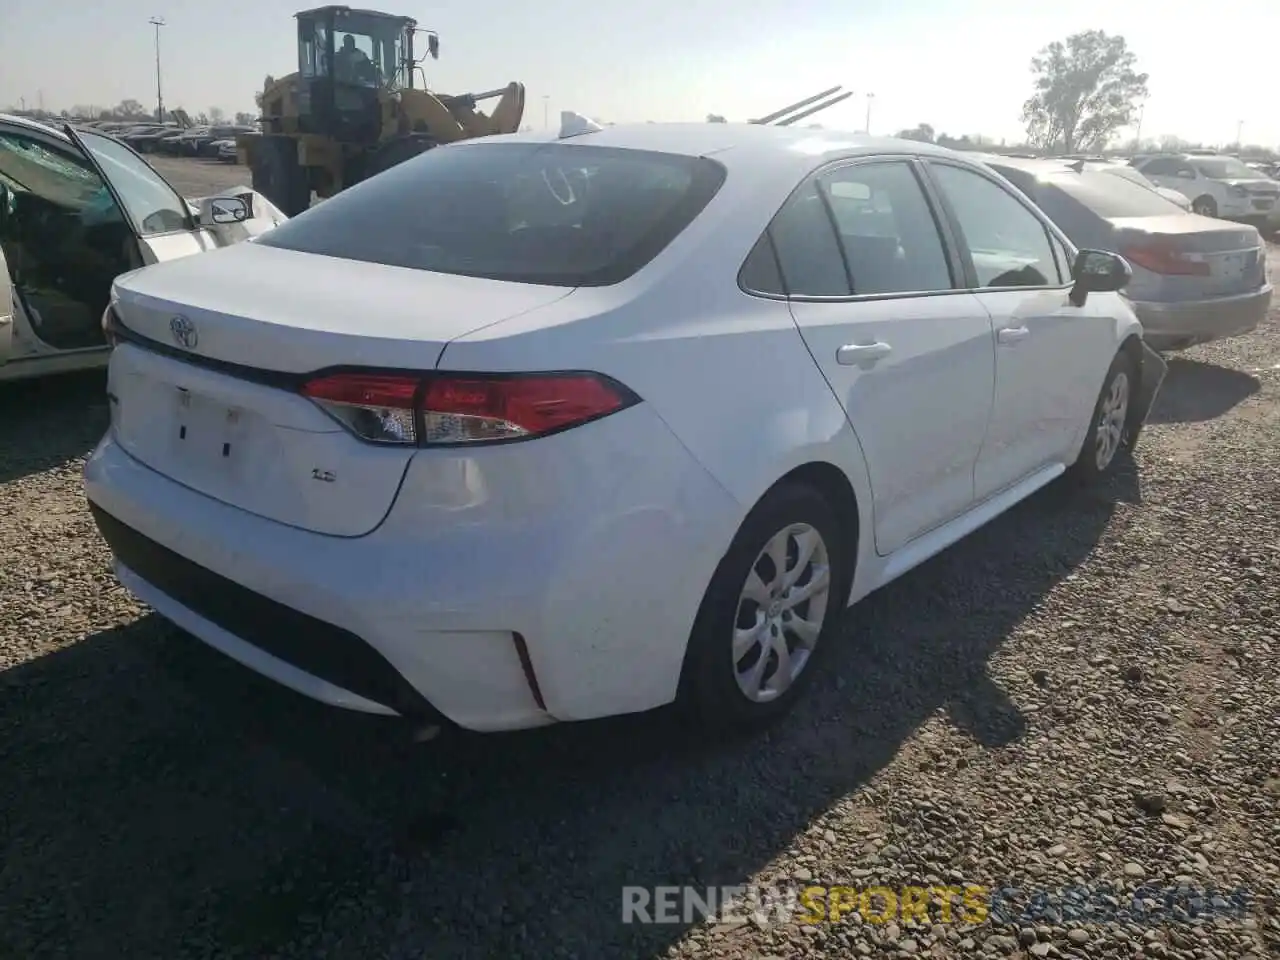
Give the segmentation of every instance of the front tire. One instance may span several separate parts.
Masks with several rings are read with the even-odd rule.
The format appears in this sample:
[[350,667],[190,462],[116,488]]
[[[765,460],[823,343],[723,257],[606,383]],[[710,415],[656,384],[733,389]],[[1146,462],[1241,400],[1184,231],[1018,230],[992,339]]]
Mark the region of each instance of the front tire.
[[1114,359],[1107,373],[1102,389],[1094,406],[1090,423],[1079,457],[1068,473],[1079,483],[1092,483],[1114,472],[1130,444],[1130,408],[1139,386],[1137,365],[1127,352],[1121,351]]
[[747,516],[711,579],[693,628],[682,674],[681,699],[688,714],[701,728],[720,731],[757,729],[788,713],[806,687],[831,644],[831,636],[844,608],[851,577],[855,545],[829,501],[810,485],[784,482],[768,493]]

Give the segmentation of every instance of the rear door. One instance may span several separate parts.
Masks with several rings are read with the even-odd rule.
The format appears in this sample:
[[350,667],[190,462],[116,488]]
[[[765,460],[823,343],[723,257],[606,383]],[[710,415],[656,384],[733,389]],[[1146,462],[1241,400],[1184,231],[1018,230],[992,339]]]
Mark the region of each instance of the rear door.
[[976,498],[984,499],[1018,483],[1043,468],[1067,460],[1081,426],[1086,423],[1114,351],[1115,319],[1106,309],[1116,301],[1103,296],[1091,296],[1083,307],[1072,306],[1067,298],[1072,282],[1063,244],[1033,207],[996,179],[969,166],[942,160],[930,160],[926,167],[939,190],[965,252],[965,268],[978,299],[988,311],[995,326],[996,356],[994,407],[974,476]]
[[861,444],[871,477],[876,550],[884,556],[963,513],[973,502],[973,471],[990,412],[994,373],[991,320],[976,297],[957,288],[957,265],[911,159],[906,157],[852,162],[825,170],[802,186],[781,210],[770,228],[798,329],[848,417]]
[[185,199],[138,154],[118,140],[87,131],[77,131],[67,126],[66,133],[95,167],[126,217],[141,246],[144,262],[156,263],[213,249],[216,245],[212,237],[198,227]]

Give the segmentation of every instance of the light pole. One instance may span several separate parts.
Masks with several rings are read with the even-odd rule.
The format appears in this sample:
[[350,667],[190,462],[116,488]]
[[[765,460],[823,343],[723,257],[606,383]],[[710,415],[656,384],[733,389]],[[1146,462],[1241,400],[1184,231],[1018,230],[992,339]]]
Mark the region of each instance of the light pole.
[[865,132],[868,136],[870,132],[871,117],[872,111],[872,106],[875,95],[872,91],[866,94],[866,113]]
[[1135,152],[1141,149],[1141,133],[1145,110],[1145,97],[1140,105],[1135,131],[1134,145]]
[[1237,124],[1237,134],[1235,142],[1236,148],[1238,150],[1242,147],[1242,131],[1244,123],[1244,120],[1239,120]]
[[155,39],[156,80],[157,92],[157,123],[164,123],[164,113],[161,84],[160,35],[160,28],[166,25],[165,20],[158,16],[153,16],[148,22],[154,27]]
[[549,128],[549,95],[542,95],[544,111],[544,128]]

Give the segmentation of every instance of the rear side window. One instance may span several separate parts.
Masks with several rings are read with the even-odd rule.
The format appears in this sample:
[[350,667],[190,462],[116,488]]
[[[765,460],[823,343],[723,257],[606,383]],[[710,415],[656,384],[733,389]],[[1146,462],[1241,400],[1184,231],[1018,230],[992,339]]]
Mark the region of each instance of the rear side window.
[[941,237],[920,183],[907,160],[854,164],[828,173],[821,179],[847,262],[855,295],[866,295],[941,291],[951,289],[952,281]]
[[788,292],[794,296],[849,296],[851,292],[849,277],[824,199],[818,192],[814,181],[810,179],[788,199],[769,227]]
[[343,192],[256,239],[262,245],[346,259],[443,273],[558,286],[596,286],[622,282],[654,258],[697,217],[725,181],[725,168],[710,159],[671,154],[560,143],[476,143],[436,148]]

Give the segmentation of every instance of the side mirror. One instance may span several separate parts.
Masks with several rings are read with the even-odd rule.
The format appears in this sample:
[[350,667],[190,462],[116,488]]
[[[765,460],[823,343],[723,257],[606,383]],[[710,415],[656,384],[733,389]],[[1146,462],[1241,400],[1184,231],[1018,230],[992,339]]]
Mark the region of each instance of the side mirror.
[[1083,306],[1090,292],[1118,292],[1126,286],[1132,277],[1131,267],[1123,257],[1111,252],[1095,250],[1080,250],[1076,258],[1072,270],[1073,285],[1069,295],[1070,304],[1077,307]]
[[215,196],[201,201],[200,224],[205,225],[222,225],[240,223],[253,218],[252,195],[240,196]]

